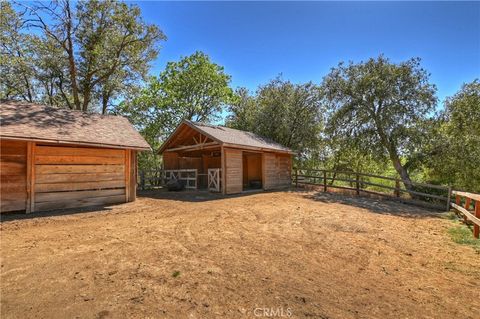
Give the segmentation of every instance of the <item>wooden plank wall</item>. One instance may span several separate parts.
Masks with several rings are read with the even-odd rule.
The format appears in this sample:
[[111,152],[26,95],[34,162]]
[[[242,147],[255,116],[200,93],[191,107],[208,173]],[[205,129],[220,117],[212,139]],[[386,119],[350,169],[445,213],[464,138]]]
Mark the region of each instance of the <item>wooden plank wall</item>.
[[178,153],[172,152],[166,152],[162,154],[163,164],[164,169],[168,170],[177,169],[179,168],[179,164]]
[[263,165],[264,173],[264,182],[263,180],[264,189],[272,189],[276,188],[285,187],[291,185],[291,155],[278,154],[272,153],[264,153]]
[[38,145],[34,150],[34,210],[38,211],[65,208],[81,207],[125,202],[132,198],[126,189],[126,185],[131,185],[130,151],[126,150],[95,148],[87,148]]
[[292,168],[291,166],[292,156],[290,155],[278,154],[276,155],[277,159],[277,170],[278,178],[277,183],[278,181],[278,187],[285,187],[290,186],[292,182],[291,179],[291,172]]
[[131,162],[130,167],[131,165],[130,174],[130,182],[129,189],[130,187],[129,197],[127,201],[131,202],[136,200],[137,182],[138,167],[137,156],[137,151],[132,150],[130,160]]
[[231,194],[238,193],[242,192],[243,188],[243,179],[242,162],[243,164],[242,151],[240,150],[228,149],[224,149],[225,163],[225,168],[226,172],[225,177],[225,190],[226,194]]
[[19,210],[25,210],[27,202],[26,171],[27,173],[27,142],[21,141],[16,141],[0,140],[0,212],[14,211]]
[[274,153],[264,153],[263,156],[263,188],[267,190],[270,189],[275,188],[278,183],[277,164],[276,157]]

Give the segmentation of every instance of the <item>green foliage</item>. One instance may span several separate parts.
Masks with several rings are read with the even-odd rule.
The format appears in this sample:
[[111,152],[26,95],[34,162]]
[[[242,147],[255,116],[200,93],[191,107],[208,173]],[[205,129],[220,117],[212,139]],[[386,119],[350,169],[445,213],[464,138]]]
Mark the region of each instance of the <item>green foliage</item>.
[[196,121],[208,122],[218,119],[220,113],[225,104],[230,103],[234,97],[233,90],[229,87],[230,76],[225,73],[222,67],[210,61],[209,57],[200,51],[183,58],[177,62],[169,62],[159,77],[151,77],[145,87],[128,99],[123,102],[116,108],[115,113],[127,116],[154,149],[153,153],[144,152],[139,158],[139,168],[148,170],[161,168],[160,157],[156,154],[161,144],[182,120],[186,119]]
[[[421,68],[419,59],[413,59],[397,64],[391,63],[386,57],[380,57],[356,64],[351,63],[347,65],[341,63],[324,78],[322,86],[326,104],[330,112],[326,132],[329,138],[336,141],[342,145],[351,145],[359,152],[368,155],[381,161],[389,159],[399,175],[406,182],[411,181],[407,170],[409,161],[421,147],[424,142],[427,121],[434,110],[436,101],[435,92],[435,87],[428,82],[428,73]],[[402,163],[402,158],[406,159],[407,163]],[[410,184],[405,183],[406,188],[410,188]]]
[[465,225],[456,225],[456,226],[449,228],[448,232],[454,242],[459,244],[472,246],[476,251],[480,252],[480,240],[473,237],[473,233],[471,229]]
[[[115,1],[79,1],[72,5],[68,0],[48,3],[39,2],[31,3],[19,2],[17,6],[22,14],[16,13],[8,2],[2,1],[2,9],[0,13],[2,40],[9,38],[13,40],[2,42],[2,76],[16,81],[10,80],[2,83],[0,94],[3,98],[16,98],[68,107],[79,110],[100,110],[105,114],[112,100],[120,98],[147,76],[150,62],[154,60],[158,53],[157,43],[166,38],[158,27],[145,23],[137,6]],[[12,25],[7,21],[16,21]]]
[[193,54],[183,58],[177,62],[169,62],[164,70],[160,75],[158,80],[161,85],[164,102],[171,110],[175,110],[170,114],[175,118],[175,122],[186,119],[203,122],[209,122],[217,119],[223,107],[233,99],[233,92],[229,85],[231,77],[225,73],[223,67],[210,61],[209,57],[205,53],[197,51]]
[[425,159],[424,172],[426,178],[435,180],[445,184],[449,184],[453,185],[458,189],[463,189],[475,192],[480,192],[480,95],[480,83],[478,79],[470,83],[464,84],[459,92],[445,101],[445,109],[440,116],[439,120],[432,127],[431,140],[429,152],[430,156]]
[[159,53],[158,43],[166,38],[160,29],[143,21],[140,10],[137,6],[117,1],[73,1],[64,0],[51,2],[20,2],[15,5],[0,0],[0,99],[19,99],[87,111],[113,112],[127,116],[151,145],[154,153],[143,152],[139,156],[139,169],[160,169],[161,161],[156,151],[182,119],[206,122],[217,121],[228,106],[229,114],[225,122],[230,127],[257,133],[297,151],[296,165],[307,168],[321,168],[372,173],[391,176],[398,175],[404,180],[406,188],[414,189],[408,182],[412,179],[440,184],[450,184],[457,188],[480,193],[480,82],[476,80],[463,86],[459,92],[446,100],[444,111],[435,115],[435,86],[429,83],[429,76],[416,58],[394,64],[383,56],[358,63],[341,63],[325,76],[320,86],[312,83],[296,84],[279,77],[259,87],[254,94],[241,87],[234,93],[229,85],[231,78],[220,65],[213,63],[206,54],[199,52],[169,63],[159,76],[148,77],[149,66]]
[[317,86],[312,83],[300,84],[293,83],[277,78],[264,85],[259,87],[255,95],[251,96],[245,88],[237,90],[237,98],[230,108],[230,113],[225,124],[230,127],[253,132],[273,140],[298,152],[298,160],[306,161],[310,158],[315,157],[320,145],[323,122],[320,91]]
[[38,61],[35,51],[34,45],[39,43],[36,36],[26,34],[21,32],[24,23],[21,17],[13,8],[10,2],[4,1],[0,1],[0,72],[1,76],[0,87],[0,99],[7,99],[17,97],[27,100],[33,100],[36,96],[36,91],[32,88],[38,84],[34,77],[35,62]]

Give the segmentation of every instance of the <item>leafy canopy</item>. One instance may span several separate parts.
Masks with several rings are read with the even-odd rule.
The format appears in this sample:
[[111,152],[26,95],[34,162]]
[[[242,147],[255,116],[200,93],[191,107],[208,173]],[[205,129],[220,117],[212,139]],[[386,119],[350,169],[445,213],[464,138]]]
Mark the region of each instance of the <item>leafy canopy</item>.
[[245,88],[237,90],[237,100],[229,107],[230,114],[227,119],[227,125],[234,128],[251,131],[275,141],[296,151],[301,152],[300,156],[306,156],[317,148],[323,123],[320,89],[312,83],[300,84],[294,84],[278,77],[265,85],[259,87],[255,95],[250,96]]
[[[201,52],[196,52],[190,56],[182,57],[180,61],[167,63],[166,69],[157,77],[151,77],[146,86],[130,98],[125,101],[116,109],[116,113],[127,116],[130,120],[139,130],[156,152],[161,144],[180,122],[185,119],[196,121],[209,122],[218,119],[221,112],[225,105],[234,100],[233,90],[229,86],[231,77],[225,73],[223,67],[212,62],[208,56]],[[154,162],[158,163],[157,156],[144,154],[145,158],[140,160],[140,165],[152,167]]]
[[[326,133],[331,136],[345,140],[349,139],[358,147],[378,158],[388,158],[405,183],[409,183],[410,179],[407,169],[408,165],[402,162],[402,158],[409,160],[421,149],[426,129],[425,123],[433,114],[436,105],[435,86],[429,83],[428,74],[421,66],[419,59],[412,59],[396,64],[391,62],[382,55],[377,58],[356,64],[352,63],[347,64],[341,63],[324,78],[322,85],[325,103],[330,111]],[[404,185],[410,189],[410,184]]]
[[440,116],[438,122],[434,127],[430,152],[431,156],[426,159],[425,169],[427,170],[427,177],[443,183],[453,185],[457,188],[476,192],[480,192],[480,96],[480,81],[477,79],[472,82],[464,84],[460,90],[453,96],[446,99],[445,104],[445,109]]
[[[2,39],[13,39],[2,43],[2,53],[1,68],[2,76],[9,79],[0,88],[0,97],[11,99],[23,99],[31,102],[36,101],[85,111],[90,110],[100,110],[105,113],[113,100],[121,98],[146,77],[151,63],[158,55],[158,42],[167,39],[161,30],[156,26],[145,23],[141,17],[140,9],[136,6],[117,1],[78,1],[73,4],[66,0],[61,1],[28,3],[20,1],[17,5],[20,13],[16,12],[8,2],[2,1],[0,14]],[[11,25],[8,21],[16,22]]]

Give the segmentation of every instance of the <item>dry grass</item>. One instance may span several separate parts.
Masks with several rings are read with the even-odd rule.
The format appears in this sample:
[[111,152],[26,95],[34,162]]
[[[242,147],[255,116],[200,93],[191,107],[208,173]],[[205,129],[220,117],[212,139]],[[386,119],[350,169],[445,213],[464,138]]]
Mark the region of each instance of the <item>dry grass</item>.
[[112,207],[104,210],[67,214],[59,212],[49,217],[4,221],[1,226],[1,318],[66,317],[106,318],[131,317],[171,318],[252,318],[256,307],[290,310],[294,318],[378,318],[382,317],[475,318],[480,312],[479,286],[480,272],[480,255],[471,247],[457,244],[451,240],[448,231],[453,222],[433,213],[405,205],[375,200],[314,193],[276,192],[224,198],[219,195],[182,193],[150,193],[132,203]]

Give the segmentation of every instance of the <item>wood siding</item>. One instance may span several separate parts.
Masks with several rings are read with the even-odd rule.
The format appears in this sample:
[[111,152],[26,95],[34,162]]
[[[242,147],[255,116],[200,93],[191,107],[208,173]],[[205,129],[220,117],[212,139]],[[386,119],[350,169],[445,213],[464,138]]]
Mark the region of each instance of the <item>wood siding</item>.
[[291,183],[291,155],[287,155],[271,153],[264,153],[263,162],[263,173],[264,175],[263,186],[265,190],[284,187],[288,187]]
[[228,194],[240,193],[243,189],[243,172],[242,174],[243,167],[242,162],[243,164],[242,151],[240,150],[228,149],[224,149],[225,163],[225,168],[226,172],[225,177],[225,192]]
[[130,150],[68,147],[58,146],[37,146],[35,150],[34,171],[34,210],[38,211],[119,203],[128,201],[131,197],[126,186],[130,186],[130,170]]
[[27,142],[19,141],[0,140],[0,212],[4,212],[22,210],[26,210],[27,200]]

